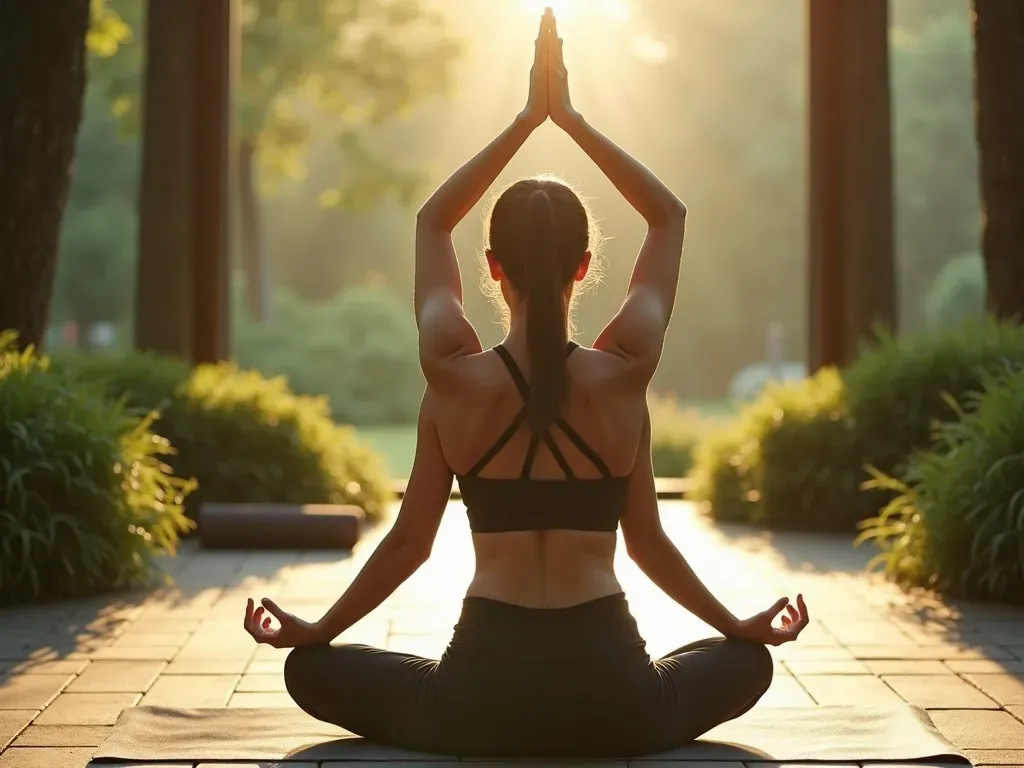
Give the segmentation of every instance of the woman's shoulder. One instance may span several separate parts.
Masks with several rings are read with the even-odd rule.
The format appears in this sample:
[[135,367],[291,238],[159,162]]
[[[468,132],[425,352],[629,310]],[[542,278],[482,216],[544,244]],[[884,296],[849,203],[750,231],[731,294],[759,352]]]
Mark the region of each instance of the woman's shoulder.
[[570,357],[570,365],[574,382],[578,381],[582,385],[597,392],[605,392],[619,394],[625,394],[645,391],[649,382],[638,376],[636,367],[627,359],[610,351],[594,347],[588,347],[580,345]]

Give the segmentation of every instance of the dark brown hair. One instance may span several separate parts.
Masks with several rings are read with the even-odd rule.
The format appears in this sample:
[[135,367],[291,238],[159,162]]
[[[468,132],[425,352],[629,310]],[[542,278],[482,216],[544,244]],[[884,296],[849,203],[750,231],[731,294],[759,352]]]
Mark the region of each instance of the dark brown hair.
[[532,427],[539,432],[557,420],[568,391],[568,379],[566,363],[568,301],[572,284],[590,246],[591,222],[584,202],[568,185],[556,179],[542,177],[519,180],[498,196],[491,212],[487,228],[488,246],[509,282],[526,303],[528,347],[531,377],[528,411]]

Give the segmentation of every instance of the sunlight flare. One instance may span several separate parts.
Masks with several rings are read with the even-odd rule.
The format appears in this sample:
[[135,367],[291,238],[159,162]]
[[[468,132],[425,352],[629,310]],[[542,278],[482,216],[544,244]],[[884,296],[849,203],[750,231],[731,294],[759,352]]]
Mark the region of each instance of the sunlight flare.
[[606,22],[625,22],[632,16],[632,8],[629,0],[521,0],[526,11],[532,14],[541,15],[546,8],[550,7],[560,22],[567,21],[575,26],[582,20],[590,18],[599,18]]

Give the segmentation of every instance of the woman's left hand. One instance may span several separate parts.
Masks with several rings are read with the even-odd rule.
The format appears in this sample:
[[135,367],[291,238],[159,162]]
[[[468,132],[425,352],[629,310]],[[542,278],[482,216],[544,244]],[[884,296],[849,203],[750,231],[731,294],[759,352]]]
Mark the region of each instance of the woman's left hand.
[[[292,648],[310,645],[327,644],[329,640],[323,631],[317,624],[308,622],[284,611],[271,600],[264,598],[259,607],[254,607],[254,599],[248,598],[243,628],[259,643],[270,645],[277,648]],[[279,627],[272,627],[272,617],[277,620]],[[265,611],[271,615],[265,615]]]
[[522,116],[532,127],[538,127],[546,121],[549,115],[549,107],[548,64],[550,55],[548,39],[552,33],[553,17],[549,11],[542,17],[538,36],[535,46],[535,56],[530,75],[530,83],[528,101]]

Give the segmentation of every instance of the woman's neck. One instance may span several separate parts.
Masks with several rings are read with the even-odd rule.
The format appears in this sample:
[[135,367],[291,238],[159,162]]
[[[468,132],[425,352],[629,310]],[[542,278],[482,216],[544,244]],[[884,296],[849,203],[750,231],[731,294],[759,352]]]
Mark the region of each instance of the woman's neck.
[[[510,316],[509,327],[502,344],[512,352],[520,352],[525,356],[528,350],[527,334],[528,326],[528,319],[525,311],[513,311]],[[565,318],[566,338],[571,339],[568,327],[568,318]]]

